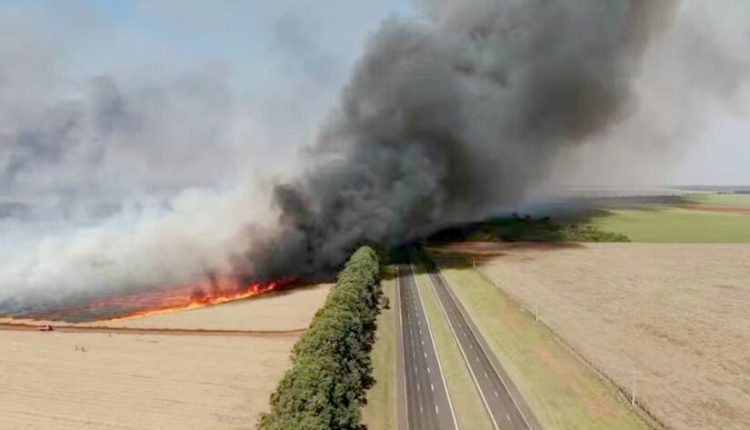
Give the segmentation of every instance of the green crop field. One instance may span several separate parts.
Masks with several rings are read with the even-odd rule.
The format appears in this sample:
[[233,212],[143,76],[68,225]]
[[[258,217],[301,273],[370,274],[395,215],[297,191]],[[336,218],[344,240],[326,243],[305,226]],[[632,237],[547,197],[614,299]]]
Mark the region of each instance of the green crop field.
[[630,407],[614,386],[606,382],[559,343],[530,315],[524,312],[501,291],[472,269],[443,267],[443,273],[504,366],[545,428],[556,429],[604,429],[611,430],[648,429],[649,427]]
[[688,197],[689,201],[695,204],[711,206],[735,208],[750,209],[750,194],[696,194]]
[[634,242],[687,243],[750,243],[750,216],[735,214],[713,213],[685,209],[664,207],[660,209],[626,210],[613,210],[604,215],[598,216],[589,221],[589,225],[602,230],[625,234]]

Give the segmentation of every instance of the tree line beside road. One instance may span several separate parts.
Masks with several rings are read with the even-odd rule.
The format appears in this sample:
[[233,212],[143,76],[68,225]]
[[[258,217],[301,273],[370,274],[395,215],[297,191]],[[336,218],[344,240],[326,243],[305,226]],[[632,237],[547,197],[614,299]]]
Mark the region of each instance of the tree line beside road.
[[258,430],[286,430],[361,429],[361,407],[365,402],[366,391],[373,385],[371,351],[375,340],[376,322],[382,292],[380,286],[380,264],[378,256],[374,250],[363,246],[352,255],[339,275],[337,283],[328,296],[325,304],[316,314],[307,332],[294,347],[292,354],[292,367],[285,373],[276,390],[271,396],[271,411],[262,416],[257,426]]

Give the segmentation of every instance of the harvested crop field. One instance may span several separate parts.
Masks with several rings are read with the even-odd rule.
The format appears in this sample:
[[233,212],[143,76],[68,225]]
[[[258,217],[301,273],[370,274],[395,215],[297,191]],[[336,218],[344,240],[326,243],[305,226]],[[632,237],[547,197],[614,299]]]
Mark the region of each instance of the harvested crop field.
[[320,286],[190,311],[157,315],[137,320],[109,322],[119,328],[110,328],[88,324],[59,324],[54,332],[40,332],[9,319],[0,328],[0,429],[97,429],[166,429],[251,429],[262,411],[267,410],[269,396],[290,364],[290,351],[325,299],[330,286]]
[[480,270],[529,309],[539,306],[541,319],[585,357],[621,386],[630,390],[634,370],[636,377],[636,396],[647,410],[671,429],[750,429],[750,318],[746,308],[750,302],[750,244],[502,244],[474,243],[451,246],[450,250],[475,255]]
[[142,335],[128,335],[96,333],[49,333],[0,331],[0,429],[58,429],[219,429],[252,428],[259,414],[267,408],[268,397],[289,364],[289,352],[296,338],[261,339],[242,337]]

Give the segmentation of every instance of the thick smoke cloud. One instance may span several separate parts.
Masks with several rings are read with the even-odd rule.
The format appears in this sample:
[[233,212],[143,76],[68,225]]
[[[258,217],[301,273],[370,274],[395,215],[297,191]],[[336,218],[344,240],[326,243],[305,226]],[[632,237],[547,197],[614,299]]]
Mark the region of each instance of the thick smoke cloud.
[[[694,150],[706,129],[733,117],[739,122],[748,116],[750,103],[750,3],[730,0],[708,3],[698,0],[680,0],[654,21],[660,33],[644,48],[640,69],[633,79],[634,102],[627,115],[603,133],[589,139],[580,146],[566,149],[559,157],[550,176],[552,183],[601,185],[632,184],[651,185],[673,181],[673,172],[684,156]],[[743,137],[714,133],[715,142],[705,145],[701,152],[729,167],[731,155],[724,148],[729,140]],[[746,183],[747,178],[733,178],[728,171],[719,181],[726,183]],[[702,174],[695,170],[687,181],[694,181]],[[741,140],[734,145],[744,145]]]
[[[189,73],[166,73],[157,81],[142,73],[104,74],[70,84],[55,61],[61,47],[20,27],[7,31],[25,37],[23,44],[0,45],[0,194],[0,233],[5,243],[0,244],[0,313],[193,282],[216,272],[254,280],[323,274],[341,264],[352,249],[365,242],[393,246],[452,224],[481,219],[493,212],[520,203],[541,184],[560,174],[564,176],[595,160],[595,180],[606,183],[610,171],[621,160],[670,160],[713,106],[737,102],[747,89],[750,18],[727,26],[719,7],[706,14],[699,0],[421,0],[418,18],[391,17],[373,34],[339,101],[313,144],[302,151],[303,168],[290,160],[287,142],[308,142],[309,126],[324,116],[328,90],[342,70],[318,43],[312,42],[297,13],[278,19],[271,30],[288,79],[273,84],[283,102],[249,104],[242,100],[222,67],[214,65]],[[205,14],[196,12],[173,26],[201,26]],[[171,1],[145,3],[174,19]],[[23,203],[29,196],[50,198],[27,213]],[[261,173],[286,173],[275,188]],[[735,18],[750,10],[736,2]],[[230,22],[241,28],[240,14],[231,13]],[[209,29],[224,32],[223,22]],[[33,56],[16,45],[33,48]]]
[[[294,170],[296,149],[315,132],[325,114],[320,103],[330,102],[338,89],[331,81],[321,86],[319,73],[315,82],[286,63],[296,47],[275,40],[296,29],[285,8],[276,3],[272,11],[260,7],[271,28],[285,21],[285,25],[255,49],[270,52],[261,64],[274,74],[258,88],[238,82],[237,70],[246,65],[240,59],[230,65],[215,58],[184,60],[172,45],[158,46],[158,63],[151,63],[148,54],[157,40],[148,39],[148,47],[138,47],[129,33],[118,37],[128,40],[124,58],[108,52],[104,67],[95,60],[101,49],[123,46],[112,33],[121,30],[95,11],[96,7],[80,1],[62,10],[45,11],[0,5],[0,175],[0,314],[83,301],[89,299],[203,281],[210,274],[230,272],[233,255],[242,253],[247,225],[262,226],[274,217],[270,214],[269,178]],[[302,94],[316,101],[290,109],[286,106]],[[75,57],[80,53],[95,52],[94,59]],[[210,19],[203,14],[200,22],[211,26]],[[174,22],[175,32],[189,31]]]
[[265,257],[272,276],[298,270],[310,274],[339,264],[352,249],[362,243],[398,244],[452,223],[479,219],[499,207],[517,204],[539,182],[561,150],[579,145],[606,131],[629,114],[633,106],[634,83],[645,48],[670,15],[672,2],[576,0],[554,1],[430,1],[425,6],[431,21],[422,23],[390,19],[375,35],[344,92],[340,110],[308,153],[313,161],[306,174],[295,182],[276,189],[276,202],[282,210],[283,235],[265,246],[253,246],[248,260],[257,261]]

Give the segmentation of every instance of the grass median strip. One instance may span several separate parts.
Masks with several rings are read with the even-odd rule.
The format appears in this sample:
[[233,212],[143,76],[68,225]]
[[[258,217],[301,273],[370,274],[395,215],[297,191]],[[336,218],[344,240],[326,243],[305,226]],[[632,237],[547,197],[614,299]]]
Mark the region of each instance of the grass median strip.
[[459,348],[428,277],[421,269],[415,266],[417,284],[434,337],[435,346],[440,360],[457,420],[460,428],[464,429],[491,430],[492,425]]
[[[393,430],[397,428],[397,368],[396,352],[397,332],[399,328],[395,322],[396,316],[394,306],[387,309],[383,309],[378,317],[376,339],[372,352],[373,364],[373,375],[376,383],[369,391],[367,397],[367,403],[363,410],[363,421],[369,430]],[[382,286],[384,294],[393,305],[395,301],[397,279],[384,280]]]
[[458,297],[518,387],[544,427],[558,429],[607,429],[615,430],[648,429],[648,425],[631,409],[613,386],[606,382],[558,342],[528,314],[522,310],[503,293],[470,268],[458,268],[442,267],[443,273]]

